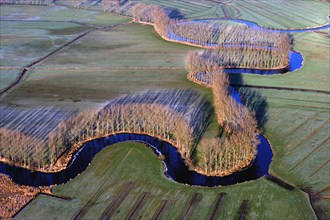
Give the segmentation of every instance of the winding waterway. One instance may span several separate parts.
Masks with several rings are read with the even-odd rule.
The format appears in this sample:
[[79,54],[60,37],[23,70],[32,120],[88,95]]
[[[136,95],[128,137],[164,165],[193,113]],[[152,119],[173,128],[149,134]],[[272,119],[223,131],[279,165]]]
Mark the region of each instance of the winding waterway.
[[[228,185],[256,179],[268,174],[268,169],[272,159],[272,153],[270,145],[265,137],[258,135],[260,142],[257,148],[257,152],[256,157],[251,166],[246,169],[225,177],[211,177],[200,174],[194,171],[189,170],[174,146],[166,142],[147,135],[123,133],[112,135],[87,142],[82,147],[74,156],[69,163],[69,165],[66,169],[59,172],[52,173],[48,173],[33,171],[23,168],[0,163],[0,172],[10,176],[18,184],[34,186],[44,186],[64,183],[72,179],[85,170],[95,155],[104,148],[120,142],[131,141],[146,143],[157,155],[164,154],[164,173],[170,179],[176,182],[192,185],[205,186],[211,186]],[[302,66],[303,59],[300,53],[292,51],[289,54],[290,62],[287,69],[279,70],[267,70],[245,69],[234,68],[225,70],[226,72],[231,73],[273,74],[282,73],[289,71],[292,72]],[[278,32],[303,32],[320,30],[330,28],[330,23],[319,27],[304,29],[278,30],[260,28],[256,23],[243,20],[229,20],[232,21],[245,24],[254,29]],[[175,40],[180,40],[187,43],[187,39],[182,39],[178,36],[170,34],[169,38]],[[239,97],[233,97],[239,102]]]
[[[266,75],[270,75],[289,72],[293,72],[296,70],[301,68],[303,64],[303,58],[301,54],[293,50],[288,53],[289,60],[289,64],[287,68],[278,69],[270,70],[254,69],[240,68],[227,68],[224,70],[226,73],[237,74],[253,74]],[[330,23],[321,26],[301,29],[269,29],[260,27],[259,25],[253,22],[244,20],[236,19],[217,19],[220,20],[224,20],[243,24],[247,25],[250,29],[271,32],[293,33],[298,32],[306,32],[317,31],[326,29],[330,28]],[[185,38],[177,35],[170,30],[168,34],[168,38],[172,40],[194,44],[198,45],[202,45],[210,47],[214,47],[218,45],[215,43],[202,43],[197,40]],[[200,20],[186,21],[181,23],[184,24],[195,22],[203,22],[207,23],[217,20],[215,19],[204,19]],[[238,45],[233,45],[229,43],[224,46],[229,47],[237,46]]]
[[269,143],[263,136],[259,135],[260,143],[257,148],[258,152],[252,165],[246,169],[225,177],[211,177],[205,176],[194,171],[190,171],[184,162],[174,146],[166,142],[147,135],[123,133],[108,136],[108,137],[96,139],[85,143],[79,151],[74,156],[69,163],[69,166],[64,170],[54,173],[46,173],[35,171],[34,172],[27,169],[0,163],[0,172],[8,175],[17,183],[22,185],[37,186],[44,186],[64,183],[72,179],[85,170],[95,155],[107,146],[126,141],[131,141],[145,143],[152,148],[157,155],[161,154],[165,156],[164,163],[164,174],[170,179],[176,182],[192,185],[205,186],[211,186],[228,185],[255,179],[262,177],[268,173],[268,168],[272,159],[272,152]]

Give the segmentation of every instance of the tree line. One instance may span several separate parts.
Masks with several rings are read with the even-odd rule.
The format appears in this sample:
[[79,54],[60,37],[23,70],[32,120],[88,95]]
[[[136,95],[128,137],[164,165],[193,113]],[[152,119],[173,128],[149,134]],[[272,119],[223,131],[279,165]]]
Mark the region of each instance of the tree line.
[[11,130],[7,128],[0,128],[0,157],[3,159],[9,160],[9,162],[14,164],[18,164],[25,167],[29,167],[33,166],[34,167],[41,168],[45,164],[45,160],[47,156],[47,150],[44,145],[45,144],[44,140],[38,139],[24,133],[17,130]]
[[13,131],[4,128],[0,129],[1,140],[0,141],[0,154],[1,158],[7,158],[13,163],[34,169],[44,168],[55,163],[59,165],[68,161],[57,159],[72,150],[73,146],[80,146],[84,141],[123,132],[147,134],[167,141],[175,146],[186,161],[191,163],[191,158],[192,152],[204,130],[211,113],[210,105],[205,98],[192,90],[162,90],[160,91],[149,91],[136,95],[129,95],[112,101],[100,110],[87,110],[74,115],[65,120],[61,121],[55,130],[49,134],[46,140],[37,139],[18,131]]
[[210,68],[214,66],[226,68],[236,68],[257,69],[266,70],[287,68],[289,64],[289,57],[290,45],[276,49],[251,47],[228,47],[224,45],[219,45],[215,47],[210,49],[205,49],[202,53],[194,52],[190,52],[186,60],[186,67],[190,73],[197,74],[202,74],[209,70]]
[[220,44],[241,46],[262,47],[260,46],[268,47],[277,48],[281,47],[283,43],[290,43],[290,39],[288,34],[284,33],[252,29],[246,25],[238,24],[237,25],[220,23],[222,21],[212,20],[200,20],[194,21],[180,20],[176,20],[176,22],[171,23],[170,30],[175,35],[179,37],[183,40],[188,42],[190,41],[202,46],[213,46],[216,44]]
[[[186,42],[202,46],[211,46],[211,49],[207,49],[199,56],[194,56],[190,61],[201,63],[206,63],[222,67],[233,68],[268,69],[273,69],[286,68],[289,64],[289,53],[291,49],[291,40],[288,34],[284,33],[259,30],[255,30],[250,28],[245,25],[234,25],[222,24],[217,21],[187,21],[170,19],[165,9],[157,5],[138,3],[132,7],[131,12],[134,21],[139,22],[145,22],[154,24],[156,30],[163,38]],[[194,68],[194,71],[198,71],[198,68]]]
[[[259,143],[257,137],[257,122],[253,114],[244,106],[233,99],[228,89],[229,85],[228,76],[220,69],[218,69],[212,73],[213,75],[212,92],[213,92],[215,112],[217,117],[218,124],[223,128],[225,133],[219,138],[211,139],[210,142],[211,149],[207,150],[207,154],[212,149],[212,153],[209,158],[207,158],[208,163],[207,170],[208,174],[214,175],[225,175],[234,171],[245,167],[249,165],[255,156],[257,143]],[[222,145],[214,145],[214,143],[219,143]],[[201,148],[205,150],[205,146]],[[201,154],[205,154],[203,150]]]
[[198,170],[202,173],[209,175],[215,175],[224,176],[232,173],[249,165],[253,159],[256,153],[256,147],[259,142],[257,136],[258,132],[257,123],[254,113],[252,113],[244,106],[233,99],[230,92],[228,76],[223,71],[223,69],[211,63],[199,63],[195,66],[191,66],[190,58],[199,55],[194,52],[190,52],[185,63],[188,71],[194,71],[194,68],[199,68],[204,70],[203,74],[189,73],[189,77],[194,81],[212,89],[214,103],[214,107],[218,123],[221,127],[222,131],[219,137],[209,138],[203,138],[198,144],[197,149],[200,160]]

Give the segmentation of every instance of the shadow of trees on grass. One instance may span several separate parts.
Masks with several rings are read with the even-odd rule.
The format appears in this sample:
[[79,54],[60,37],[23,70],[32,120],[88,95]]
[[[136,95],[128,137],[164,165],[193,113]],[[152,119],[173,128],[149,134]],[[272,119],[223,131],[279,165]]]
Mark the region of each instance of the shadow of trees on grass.
[[243,78],[241,74],[228,74],[229,79],[231,86],[232,84],[239,93],[242,102],[250,111],[254,112],[258,123],[258,128],[262,131],[264,131],[266,122],[268,121],[268,103],[266,97],[262,95],[259,91],[252,88],[246,87],[244,87],[245,83]]

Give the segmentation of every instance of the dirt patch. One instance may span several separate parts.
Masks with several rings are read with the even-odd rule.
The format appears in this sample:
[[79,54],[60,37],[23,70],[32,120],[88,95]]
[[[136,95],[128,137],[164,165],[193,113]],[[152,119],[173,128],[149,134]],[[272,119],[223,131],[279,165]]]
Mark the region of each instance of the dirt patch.
[[16,213],[36,196],[40,191],[38,188],[22,186],[17,185],[11,181],[8,177],[2,174],[0,174],[0,219],[3,218],[9,218],[13,217]]

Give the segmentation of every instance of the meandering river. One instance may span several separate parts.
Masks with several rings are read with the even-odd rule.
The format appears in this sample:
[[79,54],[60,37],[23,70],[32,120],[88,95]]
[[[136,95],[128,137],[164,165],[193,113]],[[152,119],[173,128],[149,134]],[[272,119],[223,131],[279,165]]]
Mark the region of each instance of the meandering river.
[[53,173],[46,173],[35,171],[33,172],[27,169],[0,163],[0,172],[8,175],[18,184],[33,186],[44,186],[64,183],[75,177],[86,169],[88,165],[96,154],[106,147],[110,147],[114,144],[126,141],[132,141],[146,143],[157,155],[161,154],[164,155],[164,174],[170,179],[176,182],[192,185],[207,186],[211,186],[228,185],[255,179],[262,177],[268,173],[268,168],[272,159],[272,152],[269,143],[263,136],[259,135],[260,143],[257,147],[258,152],[252,165],[246,169],[225,177],[207,177],[194,171],[190,171],[184,162],[174,146],[166,142],[147,135],[123,133],[119,134],[111,135],[108,137],[96,139],[85,143],[79,151],[74,156],[69,163],[68,169]]
[[[272,159],[272,151],[270,145],[265,137],[261,135],[258,135],[260,142],[257,148],[257,155],[251,166],[246,169],[225,177],[211,177],[200,174],[194,171],[189,170],[174,146],[166,142],[147,135],[122,133],[86,142],[78,152],[74,156],[69,163],[69,165],[66,169],[59,172],[51,173],[47,173],[35,171],[31,171],[27,169],[0,163],[0,172],[10,176],[18,184],[34,186],[44,186],[64,183],[75,177],[86,169],[88,165],[96,154],[104,148],[120,142],[131,141],[146,143],[158,155],[164,155],[164,173],[169,179],[177,182],[191,185],[206,186],[211,186],[228,185],[256,179],[268,174],[268,169]],[[301,54],[291,50],[289,54],[290,62],[288,68],[283,70],[267,70],[245,69],[226,69],[225,71],[230,73],[274,74],[283,73],[288,71],[292,72],[301,67],[303,60]],[[262,28],[255,23],[243,20],[229,20],[232,21],[245,24],[254,29],[276,32],[303,32],[321,30],[330,28],[330,24],[318,27],[303,29],[292,29],[288,30],[268,29]],[[171,39],[186,41],[175,35],[170,35]],[[239,97],[234,98],[239,102]],[[208,20],[199,20],[198,22],[204,21]]]

